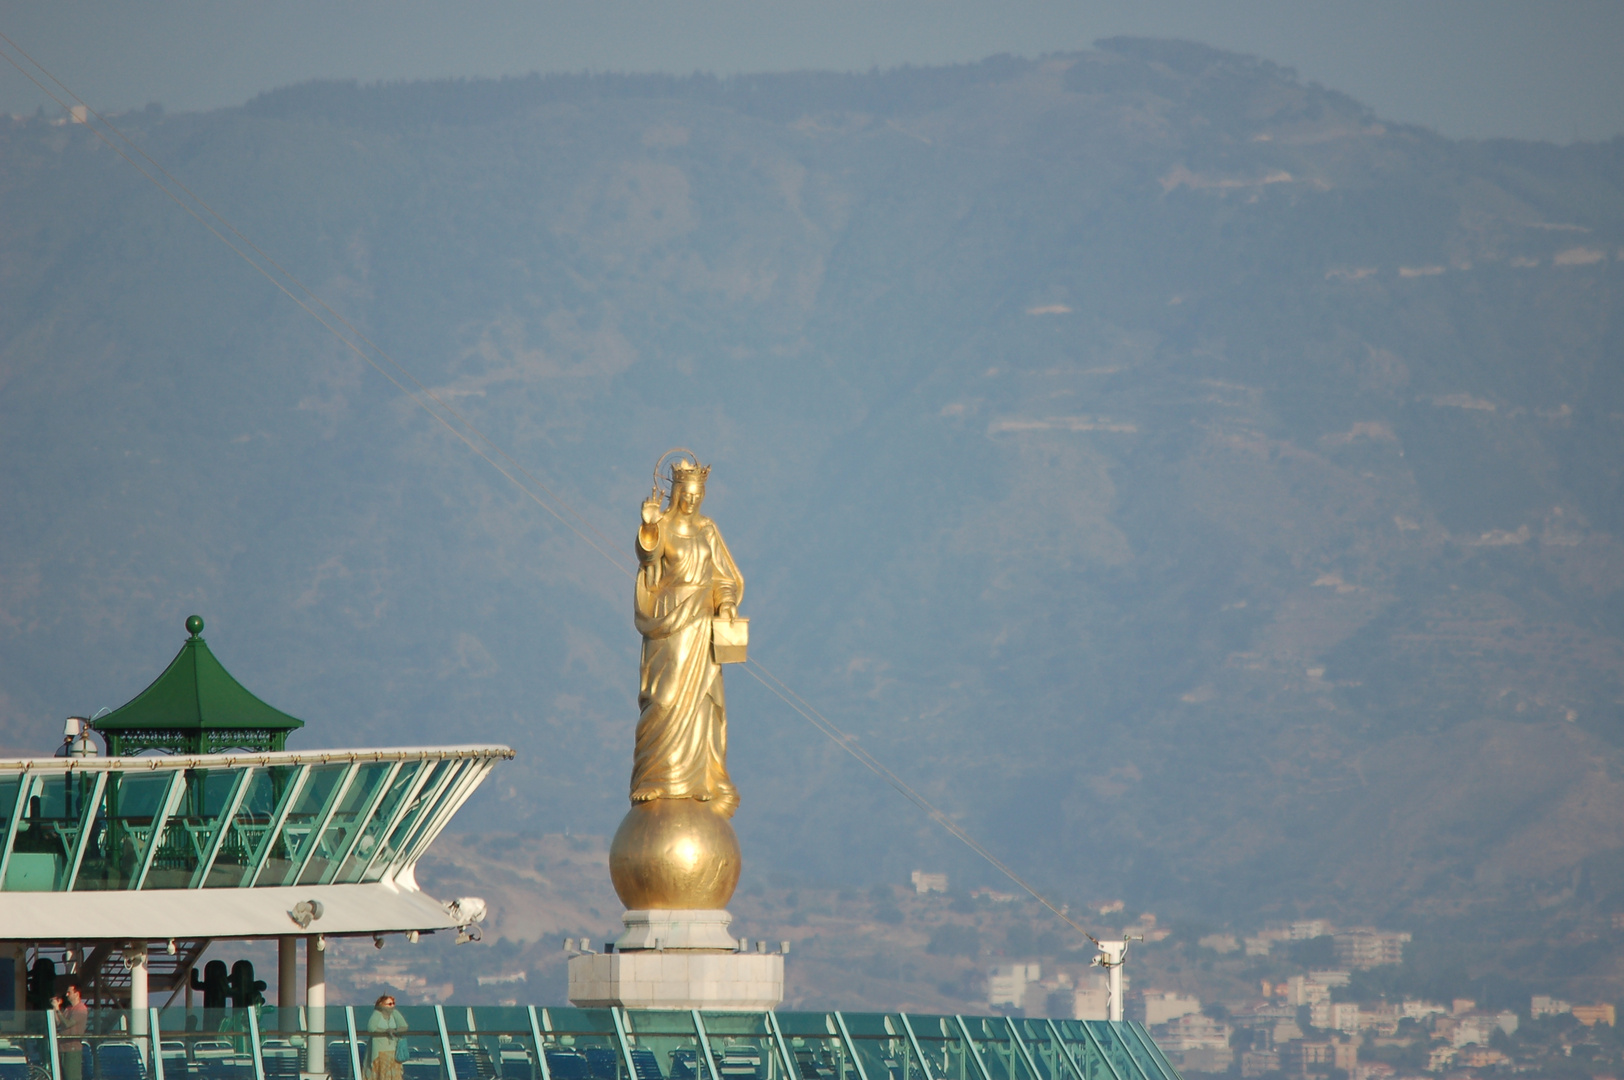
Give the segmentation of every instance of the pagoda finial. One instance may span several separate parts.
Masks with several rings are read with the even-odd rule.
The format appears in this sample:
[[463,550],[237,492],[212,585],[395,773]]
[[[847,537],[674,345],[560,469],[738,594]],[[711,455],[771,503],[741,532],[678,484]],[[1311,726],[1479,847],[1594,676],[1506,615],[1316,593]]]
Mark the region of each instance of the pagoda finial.
[[193,639],[198,639],[204,627],[204,621],[201,616],[194,614],[188,617],[185,621],[185,627]]

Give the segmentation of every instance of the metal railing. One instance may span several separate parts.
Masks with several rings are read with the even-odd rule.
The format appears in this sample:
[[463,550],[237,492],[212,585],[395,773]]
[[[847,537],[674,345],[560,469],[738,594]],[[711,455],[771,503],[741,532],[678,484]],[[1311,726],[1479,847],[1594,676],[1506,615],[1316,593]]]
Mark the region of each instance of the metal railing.
[[[313,1014],[302,1009],[149,1009],[144,1015],[110,1009],[91,1012],[85,1035],[63,1036],[49,1012],[0,1013],[0,1080],[298,1080],[301,1074],[324,1074],[342,1080],[1183,1080],[1139,1023],[890,1013],[653,1011],[522,1006],[445,1006],[401,1006],[394,1022],[369,1007],[330,1006]],[[309,1031],[312,1018],[326,1030]]]

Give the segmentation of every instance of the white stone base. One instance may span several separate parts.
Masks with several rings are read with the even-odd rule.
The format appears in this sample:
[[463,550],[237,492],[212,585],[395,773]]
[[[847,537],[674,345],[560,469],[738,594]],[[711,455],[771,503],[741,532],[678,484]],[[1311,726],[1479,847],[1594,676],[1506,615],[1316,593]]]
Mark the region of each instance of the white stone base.
[[577,1007],[621,1007],[641,1009],[694,1009],[762,1011],[774,1008],[782,1001],[784,986],[784,956],[776,953],[746,953],[694,950],[637,951],[579,955],[568,960],[568,1000]]
[[627,910],[622,917],[626,930],[615,942],[616,952],[649,949],[678,949],[733,950],[738,946],[729,929],[731,914],[725,910]]

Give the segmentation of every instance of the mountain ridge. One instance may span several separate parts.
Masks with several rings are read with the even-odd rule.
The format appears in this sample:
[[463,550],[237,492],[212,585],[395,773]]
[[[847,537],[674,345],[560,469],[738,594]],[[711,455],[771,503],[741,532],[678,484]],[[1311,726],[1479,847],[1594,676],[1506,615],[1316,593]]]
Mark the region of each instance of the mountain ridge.
[[[868,75],[707,78],[577,77],[365,88],[308,83],[209,114],[125,118],[145,147],[612,535],[626,527],[658,452],[685,443],[716,464],[708,506],[742,562],[761,658],[1043,888],[1079,901],[1125,894],[1170,914],[1239,919],[1313,908],[1368,919],[1518,904],[1577,875],[1597,883],[1571,903],[1614,905],[1624,721],[1624,407],[1617,300],[1624,249],[1624,140],[1580,147],[1458,142],[1396,124],[1267,62],[1174,43],[1109,42],[1095,52]],[[0,227],[0,440],[7,521],[0,529],[0,706],[6,743],[44,745],[50,715],[121,703],[162,666],[184,615],[201,611],[221,660],[255,693],[310,722],[303,743],[503,739],[520,748],[458,822],[606,834],[622,811],[637,661],[621,582],[134,177],[82,128],[18,120],[0,131],[13,214]],[[929,864],[976,882],[990,872],[730,670],[746,868],[859,887]]]

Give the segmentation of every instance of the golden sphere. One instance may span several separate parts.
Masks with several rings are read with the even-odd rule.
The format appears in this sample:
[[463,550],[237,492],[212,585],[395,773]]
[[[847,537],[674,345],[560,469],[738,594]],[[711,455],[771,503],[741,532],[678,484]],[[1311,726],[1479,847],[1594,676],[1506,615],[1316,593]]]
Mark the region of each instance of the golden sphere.
[[628,910],[724,909],[738,883],[742,862],[739,844],[728,820],[710,809],[708,804],[689,798],[662,798],[634,804],[616,831],[610,850],[610,873],[614,889]]

